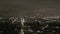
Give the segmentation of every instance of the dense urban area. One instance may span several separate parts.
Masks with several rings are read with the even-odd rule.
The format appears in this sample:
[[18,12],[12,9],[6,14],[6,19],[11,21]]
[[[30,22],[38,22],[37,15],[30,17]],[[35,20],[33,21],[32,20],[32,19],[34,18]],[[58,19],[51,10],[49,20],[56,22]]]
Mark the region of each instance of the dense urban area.
[[[38,17],[10,17],[4,18],[6,17],[0,17],[0,34],[60,34],[60,17],[44,17],[46,18]],[[21,31],[22,30],[24,31]]]

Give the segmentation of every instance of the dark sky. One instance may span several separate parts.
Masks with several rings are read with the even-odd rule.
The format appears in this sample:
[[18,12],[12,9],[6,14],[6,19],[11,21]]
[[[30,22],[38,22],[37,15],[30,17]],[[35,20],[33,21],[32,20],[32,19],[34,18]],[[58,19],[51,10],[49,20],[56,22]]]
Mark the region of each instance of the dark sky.
[[26,16],[24,15],[31,16],[33,14],[38,12],[39,13],[43,14],[45,16],[60,16],[60,1],[58,0],[0,0],[0,16]]

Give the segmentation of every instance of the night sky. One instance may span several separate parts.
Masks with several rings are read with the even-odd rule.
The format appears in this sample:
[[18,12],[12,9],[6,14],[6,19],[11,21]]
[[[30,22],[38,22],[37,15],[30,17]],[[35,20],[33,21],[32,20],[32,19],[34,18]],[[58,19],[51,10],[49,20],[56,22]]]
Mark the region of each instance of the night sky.
[[36,14],[37,13],[41,14],[45,16],[60,16],[60,1],[58,0],[0,0],[0,16],[31,16],[32,14]]

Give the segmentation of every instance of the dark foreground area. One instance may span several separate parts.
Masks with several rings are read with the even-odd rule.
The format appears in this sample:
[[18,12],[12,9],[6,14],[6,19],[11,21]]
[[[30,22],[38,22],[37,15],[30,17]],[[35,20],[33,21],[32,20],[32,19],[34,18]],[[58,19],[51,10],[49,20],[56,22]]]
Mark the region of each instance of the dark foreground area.
[[[23,30],[24,34],[60,34],[60,18],[58,18],[54,19],[56,18],[52,19],[54,18],[50,19],[52,18],[48,19],[38,18],[28,18],[24,17],[23,19],[25,19],[24,24],[23,22],[24,26],[22,26],[21,21],[21,19],[19,17],[18,19],[14,18],[0,18],[0,34],[22,34],[21,31],[21,29],[25,30],[24,31]],[[15,19],[16,19],[16,20],[15,21]]]

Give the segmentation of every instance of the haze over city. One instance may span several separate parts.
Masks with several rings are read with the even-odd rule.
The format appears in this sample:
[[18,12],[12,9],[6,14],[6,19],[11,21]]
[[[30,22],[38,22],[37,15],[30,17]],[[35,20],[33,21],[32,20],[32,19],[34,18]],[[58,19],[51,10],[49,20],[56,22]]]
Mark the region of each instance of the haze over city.
[[0,0],[0,16],[31,16],[33,14],[38,12],[39,13],[43,14],[45,16],[60,16],[60,1],[58,0]]

